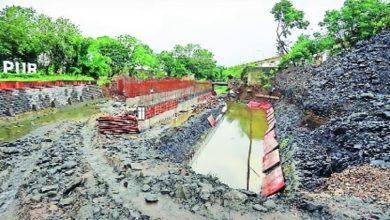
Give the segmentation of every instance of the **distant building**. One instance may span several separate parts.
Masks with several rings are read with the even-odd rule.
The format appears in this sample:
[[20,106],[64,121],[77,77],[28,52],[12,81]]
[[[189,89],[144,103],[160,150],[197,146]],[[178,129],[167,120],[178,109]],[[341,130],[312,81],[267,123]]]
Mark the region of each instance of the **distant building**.
[[279,56],[276,56],[272,57],[258,61],[253,62],[253,65],[254,63],[257,67],[266,68],[274,68],[278,67],[278,66],[280,62],[281,57]]

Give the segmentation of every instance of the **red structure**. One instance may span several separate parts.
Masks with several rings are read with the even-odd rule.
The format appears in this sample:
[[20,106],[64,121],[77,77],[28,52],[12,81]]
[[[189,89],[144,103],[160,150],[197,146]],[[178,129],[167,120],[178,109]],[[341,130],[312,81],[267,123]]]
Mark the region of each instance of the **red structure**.
[[54,87],[62,86],[79,85],[87,85],[96,84],[96,82],[94,81],[33,81],[29,82],[9,81],[3,81],[5,82],[0,82],[0,90],[19,89],[35,88]]
[[135,78],[129,77],[119,77],[115,79],[115,88],[111,88],[117,91],[118,94],[127,97],[125,98],[130,98],[164,92],[168,92],[178,90],[185,90],[181,93],[191,95],[189,94],[203,93],[209,91],[212,87],[211,82],[209,81],[201,82],[197,81],[183,80],[175,78],[170,78],[158,80],[154,79],[140,80]]
[[272,195],[278,192],[284,188],[285,186],[285,182],[281,166],[279,166],[274,169],[264,178],[263,183],[261,194],[263,196],[267,197]]
[[139,133],[140,131],[138,127],[138,122],[135,116],[128,115],[126,116],[107,116],[101,117],[97,119],[99,132],[103,134],[114,134],[133,133]]
[[175,100],[171,100],[164,102],[153,105],[146,108],[145,115],[146,119],[149,119],[153,117],[166,111],[171,110],[177,108],[178,104],[179,103]]

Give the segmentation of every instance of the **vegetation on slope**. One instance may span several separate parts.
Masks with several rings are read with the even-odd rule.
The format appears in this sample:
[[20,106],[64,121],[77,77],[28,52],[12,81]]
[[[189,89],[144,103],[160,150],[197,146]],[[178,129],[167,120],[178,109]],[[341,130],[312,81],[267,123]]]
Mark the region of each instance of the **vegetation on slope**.
[[[382,30],[390,25],[390,5],[388,1],[382,0],[346,0],[340,10],[333,10],[327,11],[323,20],[319,24],[323,29],[323,33],[315,33],[311,36],[307,34],[299,36],[297,41],[290,47],[283,45],[288,48],[282,52],[283,57],[279,66],[283,68],[291,65],[302,65],[312,62],[315,55],[325,52],[329,52],[330,54],[337,53],[345,49],[354,45],[359,41],[369,38],[377,34]],[[273,13],[277,22],[285,26],[288,34],[291,28],[305,26],[302,22],[304,21],[303,14],[295,15],[298,13],[289,0],[280,0],[274,7],[271,13]],[[288,25],[295,22],[302,25]],[[278,16],[281,14],[286,16]],[[277,41],[279,44],[279,37]]]

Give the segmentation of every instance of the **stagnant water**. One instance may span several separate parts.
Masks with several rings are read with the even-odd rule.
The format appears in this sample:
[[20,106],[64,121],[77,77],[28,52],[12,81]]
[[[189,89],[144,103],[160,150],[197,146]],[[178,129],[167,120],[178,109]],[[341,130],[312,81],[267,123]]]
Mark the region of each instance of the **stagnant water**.
[[47,124],[63,120],[76,120],[89,117],[99,112],[98,107],[94,104],[86,104],[82,103],[71,106],[62,108],[49,112],[42,112],[38,113],[36,117],[31,117],[27,115],[23,119],[23,115],[14,121],[6,121],[0,122],[0,142],[7,141],[11,141],[21,137],[29,133],[36,128],[43,126]]
[[197,172],[203,174],[210,174],[219,178],[224,183],[234,188],[250,190],[256,192],[260,192],[263,177],[262,168],[263,146],[263,136],[267,129],[266,113],[261,110],[251,110],[246,105],[234,103],[230,103],[226,114],[221,120],[216,128],[209,134],[204,143],[196,153],[193,158],[192,163],[192,168]]

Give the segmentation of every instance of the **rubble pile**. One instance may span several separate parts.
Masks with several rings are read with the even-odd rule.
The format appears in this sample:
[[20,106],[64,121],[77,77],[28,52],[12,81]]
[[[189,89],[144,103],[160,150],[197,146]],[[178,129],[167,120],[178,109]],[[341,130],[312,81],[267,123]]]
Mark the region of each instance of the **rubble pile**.
[[[328,60],[319,67],[309,67],[302,69],[291,69],[282,73],[275,79],[278,88],[284,96],[284,100],[276,104],[276,114],[278,118],[278,136],[282,139],[289,139],[288,149],[292,150],[297,163],[297,169],[302,188],[312,190],[325,183],[325,177],[329,177],[334,172],[340,172],[349,167],[362,164],[377,164],[382,167],[390,168],[390,71],[390,29],[386,29],[378,35],[368,40],[360,42],[355,46]],[[308,121],[317,121],[321,119],[320,123],[313,123],[311,127],[306,125]],[[312,120],[304,117],[313,114]]]
[[390,177],[390,170],[388,169],[381,168],[364,165],[365,166],[358,166],[347,169],[340,173],[334,173],[327,181],[323,189],[326,192],[333,195],[338,195],[353,196],[361,198],[368,200],[377,200],[386,203],[390,203],[390,194],[388,193],[390,189],[390,183],[386,177]]
[[202,112],[207,109],[212,109],[220,105],[221,101],[219,97],[217,96],[209,96],[205,101],[200,103],[196,108],[194,111],[196,112],[194,113],[198,113]]

